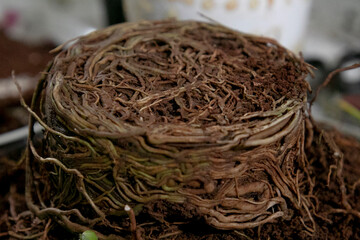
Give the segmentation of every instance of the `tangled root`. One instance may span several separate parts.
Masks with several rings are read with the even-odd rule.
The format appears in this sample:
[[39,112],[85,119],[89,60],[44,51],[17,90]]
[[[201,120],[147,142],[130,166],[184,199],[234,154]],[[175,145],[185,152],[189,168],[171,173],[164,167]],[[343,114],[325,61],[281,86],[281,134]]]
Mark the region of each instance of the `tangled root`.
[[[131,207],[135,215],[141,215],[145,207],[161,201],[182,206],[180,217],[187,214],[188,209],[195,209],[196,218],[202,218],[212,227],[223,230],[235,230],[256,227],[280,218],[289,219],[294,211],[301,213],[304,226],[311,235],[315,230],[313,215],[313,183],[305,151],[305,132],[312,127],[310,121],[306,121],[306,95],[309,88],[305,79],[310,70],[306,63],[271,39],[243,34],[220,26],[197,22],[158,21],[154,22],[128,23],[113,26],[80,38],[66,49],[61,49],[38,87],[33,99],[32,111],[39,107],[40,115],[33,114],[31,125],[36,118],[45,128],[41,150],[36,146],[31,128],[27,160],[27,197],[29,206],[39,217],[52,216],[60,223],[76,233],[88,228],[95,228],[113,233],[123,233],[129,226],[125,206]],[[153,217],[166,224],[183,224],[170,221],[171,217],[152,209]],[[39,186],[37,195],[34,186]]]

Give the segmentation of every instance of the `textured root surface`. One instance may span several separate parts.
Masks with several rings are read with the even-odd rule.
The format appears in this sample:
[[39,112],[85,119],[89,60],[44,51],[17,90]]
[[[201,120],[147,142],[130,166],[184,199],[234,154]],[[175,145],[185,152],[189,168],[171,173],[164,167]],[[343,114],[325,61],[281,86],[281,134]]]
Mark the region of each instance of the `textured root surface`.
[[[48,79],[50,83],[49,90],[55,105],[59,108],[57,113],[67,114],[71,124],[77,125],[78,131],[96,130],[88,133],[93,135],[100,131],[124,134],[134,130],[134,126],[145,128],[151,127],[156,129],[171,124],[196,127],[223,126],[238,124],[247,120],[244,116],[255,112],[272,110],[290,100],[302,99],[304,93],[307,89],[307,84],[303,80],[308,70],[306,64],[272,40],[238,33],[222,27],[196,22],[167,22],[127,23],[100,31],[80,39],[68,49],[60,52],[55,60]],[[87,115],[94,115],[93,117],[84,119]]]
[[[254,235],[256,230],[266,229],[273,222],[286,220],[297,226],[301,224],[300,236],[318,236],[316,219],[330,224],[329,213],[358,217],[354,200],[349,196],[348,187],[343,177],[344,167],[343,155],[332,135],[323,134],[307,114],[306,102],[308,65],[272,40],[240,33],[218,26],[195,22],[162,21],[158,22],[128,23],[108,28],[78,39],[74,44],[59,52],[48,72],[40,82],[34,96],[31,111],[39,111],[39,116],[32,112],[30,123],[30,139],[26,154],[26,203],[37,219],[50,219],[73,232],[82,232],[90,227],[102,238],[112,234],[137,238],[179,238],[193,234],[194,224],[200,224],[211,232],[223,231],[228,237]],[[323,213],[319,209],[319,194],[316,190],[318,163],[323,164],[321,169],[329,169],[326,185],[335,182],[334,187],[340,190],[340,205]],[[36,118],[45,128],[43,141],[37,145],[31,126]],[[41,222],[33,227],[45,226],[46,234],[52,222]],[[353,192],[357,190],[358,182],[353,182]]]
[[[360,239],[360,218],[346,211],[342,203],[340,185],[333,173],[328,184],[328,175],[333,158],[331,152],[321,139],[324,133],[332,137],[334,141],[344,155],[343,179],[347,187],[347,198],[354,211],[360,211],[360,192],[358,183],[360,174],[358,166],[360,157],[360,145],[355,139],[347,138],[334,131],[325,130],[319,128],[313,132],[313,143],[305,149],[310,159],[313,170],[313,178],[316,183],[314,187],[314,194],[318,199],[316,210],[318,214],[315,218],[317,226],[317,230],[313,237],[307,235],[298,216],[294,216],[290,221],[279,220],[272,224],[266,224],[256,228],[244,230],[230,231],[220,233],[209,227],[202,221],[198,221],[194,224],[175,226],[170,226],[158,224],[141,226],[146,239],[188,239],[192,240],[201,239],[225,239],[229,240],[242,239],[287,239]],[[8,172],[0,171],[0,182],[8,182],[12,189],[7,185],[2,185],[0,189],[0,234],[0,239],[8,239],[12,236],[27,236],[36,234],[43,239],[59,239],[58,237],[70,239],[78,236],[63,235],[67,233],[55,225],[47,226],[48,220],[37,219],[28,211],[24,208],[25,204],[23,180],[20,176],[24,176],[24,166],[20,164],[20,168],[16,168],[14,162],[10,161],[4,157],[0,157],[0,163]],[[168,211],[178,212],[179,210],[163,203],[164,208],[161,210],[159,205],[152,207],[160,211]],[[183,216],[183,219],[191,219],[193,210],[189,210],[187,216]]]
[[[274,221],[279,218],[290,219],[293,211],[298,212],[305,229],[312,235],[316,229],[313,217],[313,185],[304,148],[306,126],[305,117],[307,84],[304,79],[309,72],[308,65],[272,40],[243,34],[218,26],[195,22],[156,22],[129,23],[108,28],[82,38],[58,54],[44,79],[40,83],[33,99],[33,107],[40,106],[41,117],[32,114],[46,129],[42,151],[37,151],[33,140],[29,142],[27,161],[27,198],[30,208],[40,217],[54,215],[59,223],[76,232],[96,226],[99,233],[106,229],[114,233],[124,232],[135,221],[124,209],[125,205],[130,206],[135,215],[139,215],[137,224],[147,224],[140,221],[143,210],[163,201],[168,205],[181,206],[179,216],[151,209],[148,214],[162,224],[185,225],[183,218],[192,209],[196,209],[194,217],[219,230],[235,230],[252,228]],[[40,204],[32,203],[36,194]],[[34,194],[34,186],[38,186],[38,193]]]

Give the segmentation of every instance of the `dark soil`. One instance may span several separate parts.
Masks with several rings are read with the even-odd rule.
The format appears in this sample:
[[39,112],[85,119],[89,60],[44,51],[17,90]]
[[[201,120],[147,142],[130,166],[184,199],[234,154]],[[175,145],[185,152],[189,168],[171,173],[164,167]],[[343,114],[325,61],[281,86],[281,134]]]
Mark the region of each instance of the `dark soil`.
[[[307,148],[307,154],[311,160],[314,173],[316,177],[315,194],[319,199],[316,216],[317,229],[316,233],[312,236],[307,235],[303,225],[298,217],[294,217],[289,221],[280,220],[276,222],[263,225],[257,228],[240,231],[222,232],[221,233],[205,224],[200,220],[195,224],[184,225],[180,227],[164,226],[156,226],[143,227],[147,233],[148,239],[158,239],[159,235],[168,235],[165,239],[199,239],[224,240],[241,239],[245,240],[252,239],[360,239],[360,219],[352,214],[333,210],[341,208],[341,195],[338,183],[333,175],[331,178],[330,185],[327,187],[327,181],[329,170],[330,161],[327,161],[329,156],[326,149],[318,144],[321,140],[321,131],[318,131],[314,138],[314,142],[311,148]],[[16,229],[15,224],[11,217],[26,210],[26,206],[24,196],[24,172],[23,165],[17,167],[15,163],[17,156],[11,156],[12,159],[5,157],[0,158],[0,182],[5,184],[0,184],[0,239],[10,239],[7,231]],[[360,171],[360,143],[355,139],[344,136],[334,130],[330,129],[326,130],[333,138],[340,149],[344,154],[344,172],[343,172],[345,183],[349,190],[348,194],[348,198],[355,210],[360,211],[360,190],[359,186],[352,187],[356,181],[359,181]],[[49,230],[48,239],[64,239],[64,237],[77,239],[77,237],[65,231],[58,226]],[[164,210],[177,212],[176,206],[175,208]],[[17,222],[19,226],[26,224]],[[184,232],[176,235],[172,234],[180,232]],[[28,225],[32,219],[29,218]]]
[[[23,90],[24,97],[29,100],[36,85],[41,71],[43,71],[52,57],[49,51],[53,48],[53,44],[45,44],[37,46],[32,46],[16,41],[9,39],[4,32],[0,30],[0,85],[3,91],[11,86],[14,86],[10,79],[13,70],[16,76],[28,76],[28,81],[32,82]],[[8,96],[3,94],[0,95],[0,134],[27,124],[27,112],[19,106],[19,96],[15,90],[15,92]]]
[[38,46],[33,46],[9,39],[4,32],[0,31],[0,79],[7,78],[11,76],[11,72],[14,70],[16,74],[26,74],[30,76],[36,76],[39,72],[43,71],[48,63],[52,58],[51,54],[48,52],[53,48],[53,44],[46,44]]

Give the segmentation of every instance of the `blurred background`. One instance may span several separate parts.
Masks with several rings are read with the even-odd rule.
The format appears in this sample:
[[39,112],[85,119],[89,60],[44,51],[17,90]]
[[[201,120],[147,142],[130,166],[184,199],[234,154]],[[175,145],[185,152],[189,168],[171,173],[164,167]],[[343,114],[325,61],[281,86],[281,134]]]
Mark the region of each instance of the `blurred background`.
[[[125,21],[135,21],[143,19],[161,19],[166,18],[189,19],[217,22],[241,31],[275,38],[286,47],[297,53],[301,52],[305,59],[317,68],[314,78],[308,78],[314,91],[331,71],[340,67],[347,66],[360,61],[360,0],[198,0],[30,0],[0,0],[0,147],[26,137],[26,129],[21,127],[26,125],[27,112],[19,106],[18,92],[11,80],[11,72],[14,71],[25,98],[29,100],[41,73],[53,56],[48,52],[54,47],[77,36],[86,34],[94,30]],[[312,111],[314,118],[328,123],[346,134],[352,135],[360,139],[360,69],[355,69],[337,75],[329,85],[321,93]]]

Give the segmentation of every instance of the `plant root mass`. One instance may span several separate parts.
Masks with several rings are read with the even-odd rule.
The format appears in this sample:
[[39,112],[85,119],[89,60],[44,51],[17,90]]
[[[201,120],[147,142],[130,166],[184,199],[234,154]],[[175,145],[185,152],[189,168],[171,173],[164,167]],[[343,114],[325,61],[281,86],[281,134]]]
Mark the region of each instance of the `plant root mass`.
[[[359,202],[360,170],[355,167],[359,163],[360,147],[359,143],[316,123],[312,118],[307,104],[307,94],[310,89],[305,79],[311,72],[311,66],[272,39],[241,33],[219,25],[190,21],[166,20],[115,25],[79,38],[74,42],[58,48],[52,64],[39,82],[31,107],[27,107],[31,114],[28,144],[23,164],[26,175],[25,200],[30,211],[24,210],[21,216],[14,211],[3,215],[0,226],[14,221],[19,223],[3,234],[38,235],[45,239],[63,227],[76,235],[90,229],[101,239],[268,239],[287,239],[291,238],[314,239],[331,239],[335,237],[359,239]],[[36,120],[45,128],[43,135],[36,136],[31,128]],[[16,195],[16,189],[9,189],[9,199]],[[332,226],[340,226],[339,234]]]

